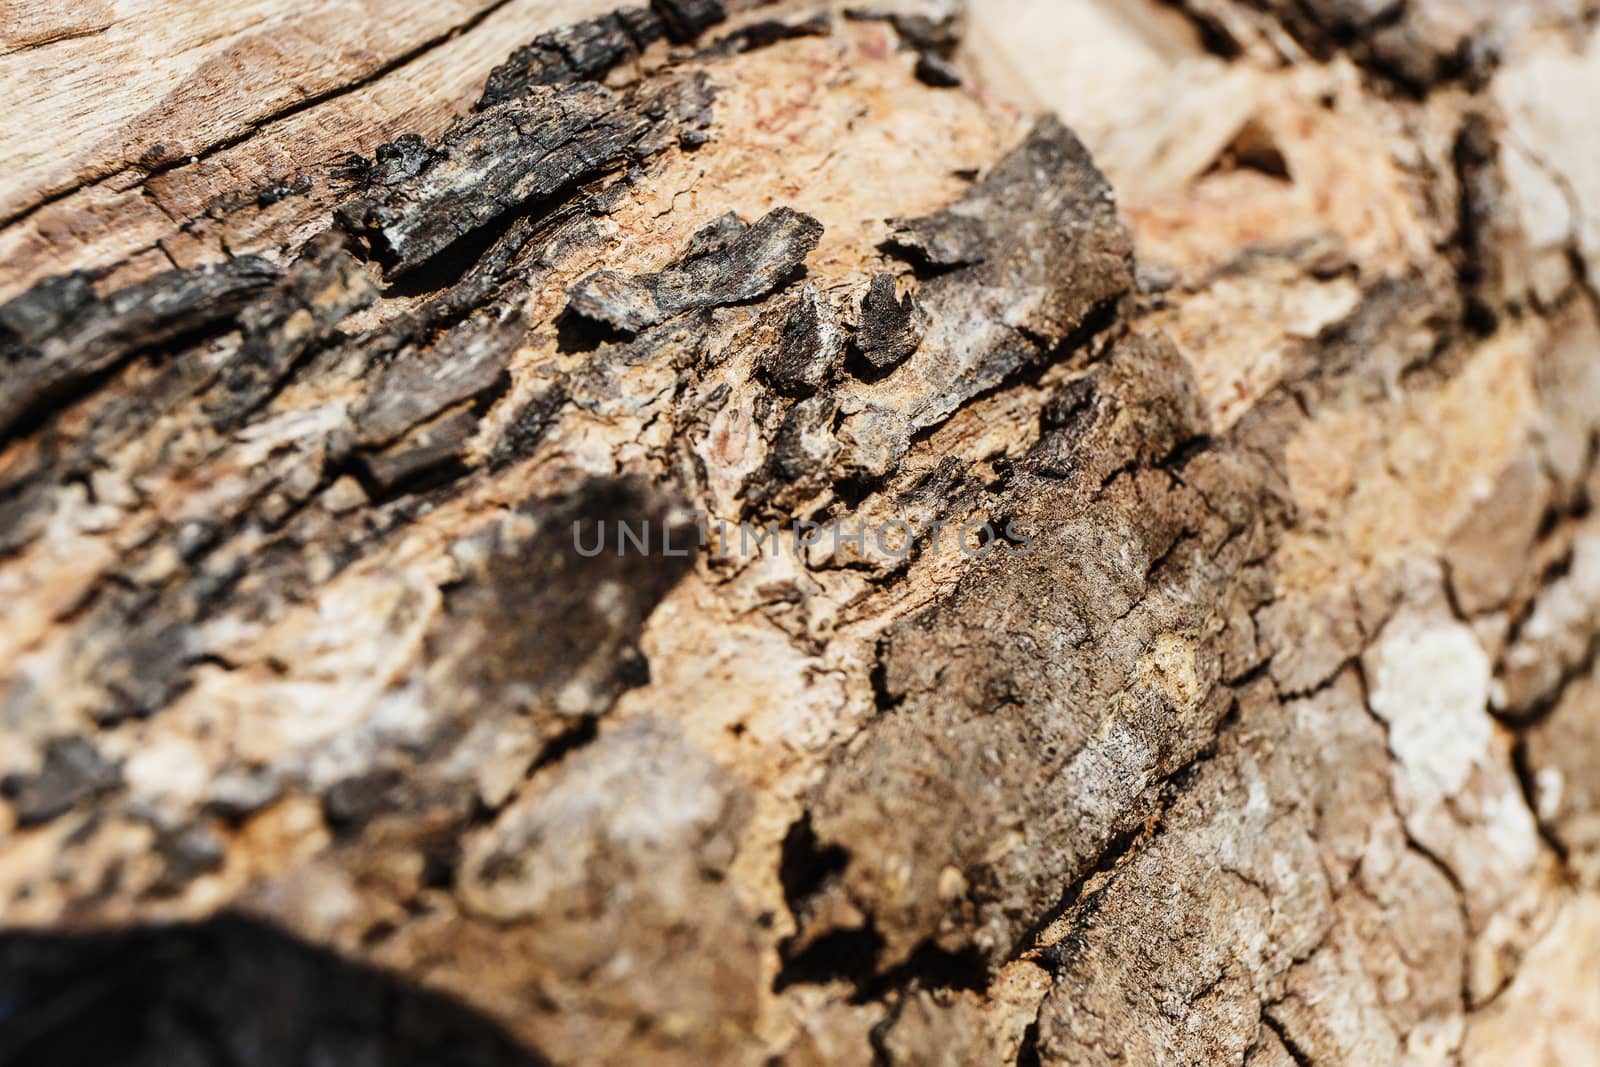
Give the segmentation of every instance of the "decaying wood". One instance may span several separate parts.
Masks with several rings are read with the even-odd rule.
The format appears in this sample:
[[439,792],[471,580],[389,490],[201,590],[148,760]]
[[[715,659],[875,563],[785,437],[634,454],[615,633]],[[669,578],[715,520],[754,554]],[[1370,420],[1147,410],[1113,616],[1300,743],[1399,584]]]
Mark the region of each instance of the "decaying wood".
[[1585,1],[1280,0],[660,3],[233,4],[225,10],[31,0],[6,9],[0,84],[58,75],[0,112],[13,167],[0,185],[0,871],[0,1063],[1320,1064],[1584,1064],[1600,1045],[1600,517],[1600,161],[1587,104],[1600,89],[1600,13]]

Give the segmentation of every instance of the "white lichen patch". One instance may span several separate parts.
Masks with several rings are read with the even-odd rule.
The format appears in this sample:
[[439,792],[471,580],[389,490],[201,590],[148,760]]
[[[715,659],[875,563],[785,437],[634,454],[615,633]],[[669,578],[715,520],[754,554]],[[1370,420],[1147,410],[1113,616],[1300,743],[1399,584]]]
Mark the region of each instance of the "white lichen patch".
[[1460,792],[1474,767],[1486,759],[1494,730],[1487,710],[1492,665],[1471,629],[1454,621],[1403,614],[1392,620],[1368,655],[1371,709],[1389,725],[1390,749],[1400,762],[1400,771],[1425,795],[1440,799]]

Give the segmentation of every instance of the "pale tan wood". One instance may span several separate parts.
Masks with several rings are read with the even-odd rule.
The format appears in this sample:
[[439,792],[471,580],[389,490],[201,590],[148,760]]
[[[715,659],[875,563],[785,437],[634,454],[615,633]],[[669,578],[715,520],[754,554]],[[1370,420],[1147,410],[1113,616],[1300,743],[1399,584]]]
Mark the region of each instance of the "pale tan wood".
[[[3,300],[65,263],[106,265],[170,240],[215,197],[252,194],[282,176],[311,173],[324,177],[331,162],[350,152],[364,152],[404,132],[433,137],[474,101],[489,70],[515,47],[554,26],[612,9],[606,0],[406,0],[403,4],[264,0],[228,5],[192,4],[176,0],[109,0],[103,28],[0,56],[0,143],[9,161],[0,176],[0,252],[8,266],[0,283]],[[70,23],[76,0],[29,4],[24,25]],[[186,264],[217,259],[222,248],[214,237],[200,250],[175,246],[173,260]]]

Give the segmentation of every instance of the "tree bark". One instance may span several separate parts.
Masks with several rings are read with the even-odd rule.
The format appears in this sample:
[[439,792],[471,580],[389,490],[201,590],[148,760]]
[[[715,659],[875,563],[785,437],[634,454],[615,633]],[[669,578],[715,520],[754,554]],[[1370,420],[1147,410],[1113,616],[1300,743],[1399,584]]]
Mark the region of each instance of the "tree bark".
[[616,12],[608,2],[236,3],[227,9],[35,0],[10,7],[0,34],[1,139],[13,164],[0,181],[0,748],[0,1063],[1481,1064],[1586,1064],[1600,1048],[1600,479],[1600,155],[1588,105],[1600,91],[1594,4],[1330,0],[733,2],[670,0]]

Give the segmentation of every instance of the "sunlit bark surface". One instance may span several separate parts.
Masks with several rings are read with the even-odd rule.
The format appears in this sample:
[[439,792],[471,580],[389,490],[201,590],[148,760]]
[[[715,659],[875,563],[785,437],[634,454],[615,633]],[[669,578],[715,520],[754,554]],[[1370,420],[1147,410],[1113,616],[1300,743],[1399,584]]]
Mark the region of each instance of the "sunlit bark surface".
[[1589,0],[868,0],[862,4],[480,0],[413,2],[14,0],[0,26],[0,1064],[314,1064],[1589,1065],[1600,1058],[1600,352],[1600,32]]

